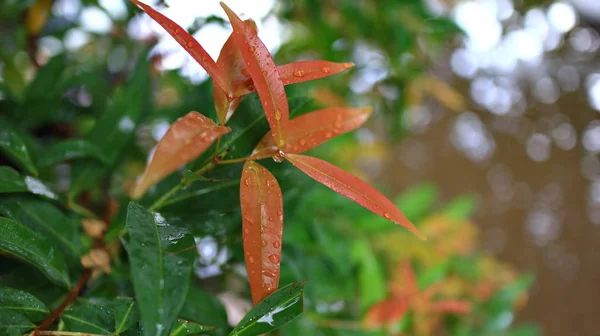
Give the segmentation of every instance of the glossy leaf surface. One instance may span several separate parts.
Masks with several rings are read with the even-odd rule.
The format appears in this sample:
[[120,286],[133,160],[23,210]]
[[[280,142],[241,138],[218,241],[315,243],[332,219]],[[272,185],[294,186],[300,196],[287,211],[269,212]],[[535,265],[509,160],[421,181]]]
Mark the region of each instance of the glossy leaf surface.
[[[219,88],[217,84],[213,81],[213,92],[216,111],[219,122],[222,126],[228,120],[239,105],[243,95],[253,91],[254,89],[246,64],[236,43],[232,33],[226,41],[222,48],[219,56],[217,60],[217,65],[226,77],[227,91]],[[245,20],[244,22],[256,35],[257,27],[253,20]]]
[[218,126],[210,119],[197,112],[189,112],[188,114],[174,122],[163,137],[156,146],[156,148],[145,171],[139,180],[132,194],[132,198],[139,198],[153,185],[162,179],[175,171],[181,166],[193,160],[203,153],[218,137],[229,132],[231,129],[224,126]]
[[338,63],[321,60],[316,60],[312,61],[300,61],[278,66],[278,70],[280,74],[280,77],[284,85],[294,84],[326,77],[340,73],[354,67],[354,63],[349,62],[345,63]]
[[220,336],[226,334],[226,330],[229,328],[228,325],[227,313],[221,301],[214,296],[207,293],[195,286],[190,286],[189,290],[185,299],[184,304],[178,316],[187,320],[192,320],[200,324],[214,326],[218,328],[211,333]]
[[243,169],[240,186],[240,196],[242,216],[244,251],[247,270],[254,304],[258,303],[277,289],[279,284],[281,251],[283,228],[283,210],[282,195],[277,180],[267,169],[252,161],[247,161]]
[[272,134],[275,139],[278,146],[283,146],[285,143],[284,134],[289,117],[289,109],[286,94],[276,66],[267,48],[252,29],[241,20],[231,9],[221,2],[221,5],[227,14],[234,30],[233,35],[237,45],[246,63],[248,71],[252,78],[254,86],[258,93],[271,129]]
[[303,311],[303,293],[304,283],[293,283],[283,287],[266,298],[249,312],[244,317],[230,334],[230,336],[253,336],[269,332],[278,328],[284,325],[300,315]]
[[0,249],[16,256],[29,262],[41,271],[52,281],[65,287],[70,287],[70,281],[66,263],[60,251],[54,248],[53,244],[46,238],[30,230],[23,225],[7,218],[0,217]]
[[136,303],[133,298],[123,297],[117,297],[112,304],[112,308],[114,316],[114,326],[115,334],[119,334],[129,329],[135,325],[139,319],[138,306],[137,308]]
[[88,141],[79,139],[73,139],[60,142],[48,148],[46,152],[41,152],[36,163],[38,167],[47,167],[67,160],[83,158],[92,158],[104,163],[109,163],[109,161],[97,146]]
[[183,28],[179,25],[159,12],[137,0],[129,0],[133,3],[137,5],[145,11],[152,19],[163,27],[188,53],[203,68],[222,90],[227,90],[226,82],[223,74],[215,62],[201,45],[201,44]]
[[287,154],[286,157],[292,164],[312,178],[333,190],[357,203],[376,214],[403,226],[423,240],[425,238],[418,230],[391,201],[378,191],[365,182],[353,175],[325,161],[313,157],[295,154]]
[[78,221],[73,218],[67,216],[52,204],[32,197],[20,196],[10,196],[12,197],[0,198],[0,214],[10,218],[26,226],[32,230],[43,235],[56,246],[59,246],[64,255],[73,257],[77,260],[83,253],[80,225]]
[[0,335],[13,336],[20,336],[26,331],[30,330],[36,327],[35,324],[28,320],[26,316],[18,312],[10,310],[6,310],[0,309]]
[[[333,107],[319,110],[300,116],[289,121],[287,130],[285,135],[286,145],[282,148],[285,153],[301,153],[311,149],[323,143],[336,136],[353,130],[361,126],[368,118],[372,112],[372,108],[359,108]],[[273,138],[267,134],[256,147],[253,157],[258,158],[262,158],[275,155],[278,149]]]
[[113,335],[114,315],[112,310],[109,305],[90,303],[92,302],[76,302],[69,307],[61,316],[63,322],[66,330],[75,332],[88,333],[100,335]]
[[0,287],[0,310],[8,310],[20,313],[26,316],[31,321],[41,321],[46,318],[49,313],[49,311],[45,304],[34,296],[24,291],[7,287]]
[[182,319],[177,319],[174,324],[169,336],[183,336],[194,335],[209,331],[214,329],[214,327],[201,325],[197,323],[189,321]]
[[194,245],[194,240],[187,230],[169,225],[136,203],[132,202],[128,205],[127,226],[130,238],[127,249],[131,266],[130,269],[132,281],[141,318],[141,325],[145,335],[158,336],[167,335],[183,305],[186,294],[189,286],[192,267],[195,257],[194,250],[184,250]]
[[0,152],[4,153],[7,157],[20,167],[24,169],[31,174],[36,175],[38,174],[29,150],[25,143],[18,133],[4,125],[0,125]]

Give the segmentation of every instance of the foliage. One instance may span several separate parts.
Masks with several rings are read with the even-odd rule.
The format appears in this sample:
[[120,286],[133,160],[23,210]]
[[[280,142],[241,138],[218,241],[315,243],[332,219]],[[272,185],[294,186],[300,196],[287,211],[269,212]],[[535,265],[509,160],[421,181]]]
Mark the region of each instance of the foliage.
[[[64,52],[47,59],[39,57],[36,42],[40,36],[62,37],[72,24],[51,15],[52,1],[5,2],[0,7],[4,30],[13,30],[0,52],[2,71],[0,90],[0,335],[52,335],[82,333],[94,335],[257,335],[274,331],[279,334],[426,333],[442,328],[466,335],[506,332],[510,326],[506,319],[522,301],[532,279],[520,277],[473,249],[476,228],[466,221],[472,203],[467,199],[453,203],[438,216],[430,216],[435,194],[431,186],[406,193],[394,203],[361,179],[313,154],[344,164],[344,156],[362,153],[348,133],[362,126],[374,109],[325,104],[323,100],[306,98],[298,84],[331,76],[333,81],[355,65],[337,57],[277,65],[259,37],[253,20],[243,21],[222,3],[234,29],[215,61],[187,31],[152,8],[136,0],[128,7],[128,19],[141,9],[164,28],[213,79],[196,85],[174,72],[160,72],[156,66],[162,55],[147,56],[154,41],[133,41],[123,33],[128,21],[117,22],[112,36],[101,36],[77,52]],[[105,52],[119,48],[127,54],[125,65],[115,70]],[[171,125],[159,141],[149,136],[158,124],[167,122]],[[437,85],[420,76],[414,87]],[[535,327],[515,331],[515,335],[535,335]],[[217,268],[216,283],[201,272]],[[425,243],[389,221],[399,224],[419,237],[428,236]],[[339,194],[310,183],[306,175]],[[290,44],[281,50],[282,60],[289,54]],[[345,155],[330,155],[342,148]],[[400,264],[401,276],[393,275]],[[175,99],[163,98],[174,92]]]

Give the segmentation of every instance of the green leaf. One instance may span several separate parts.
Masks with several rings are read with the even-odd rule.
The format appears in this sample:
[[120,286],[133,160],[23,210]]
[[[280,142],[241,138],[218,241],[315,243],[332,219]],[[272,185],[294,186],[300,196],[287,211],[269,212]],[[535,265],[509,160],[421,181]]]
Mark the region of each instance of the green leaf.
[[292,283],[281,288],[266,298],[246,314],[236,327],[229,335],[234,336],[239,335],[243,336],[258,335],[272,331],[284,325],[299,316],[303,311],[303,295],[304,283]]
[[19,257],[31,263],[39,269],[51,280],[56,283],[70,288],[70,281],[65,261],[62,255],[48,239],[32,231],[23,225],[7,218],[0,217],[0,249]]
[[352,258],[359,266],[359,276],[360,299],[359,297],[361,311],[365,311],[374,304],[385,299],[387,295],[385,275],[381,266],[368,242],[363,240],[357,240],[354,244],[352,250]]
[[448,216],[452,219],[459,220],[467,220],[471,216],[473,212],[476,207],[476,201],[475,197],[467,196],[456,198],[446,205],[442,211],[442,212]]
[[182,319],[177,319],[174,324],[172,329],[169,335],[172,336],[181,336],[194,335],[203,332],[210,331],[216,328],[211,326],[206,326],[192,322]]
[[36,178],[29,176],[23,177],[15,170],[7,166],[0,166],[0,193],[25,192],[31,193],[50,199],[54,200],[58,199],[58,195],[55,193],[41,181]]
[[25,291],[33,295],[47,306],[50,306],[56,303],[59,299],[65,295],[66,291],[65,287],[60,287],[54,284],[39,270],[31,264],[19,263],[19,266],[16,267],[7,272],[0,275],[0,286],[5,287],[17,288]]
[[437,189],[433,183],[422,183],[406,191],[394,200],[394,202],[412,222],[417,222],[419,221],[429,214],[438,197]]
[[505,286],[499,290],[494,295],[485,305],[485,310],[489,316],[486,318],[485,333],[490,333],[506,331],[510,325],[514,311],[514,306],[517,300],[529,290],[535,278],[533,274],[527,274],[523,275],[515,281]]
[[64,312],[61,316],[65,326],[65,330],[73,332],[90,333],[104,335],[111,335],[114,324],[115,323],[112,309],[108,306],[103,304],[97,304],[89,302],[78,302],[70,305],[69,309]]
[[7,216],[18,222],[23,224],[32,230],[45,236],[53,241],[58,243],[65,255],[73,257],[78,260],[83,253],[83,246],[81,240],[81,232],[79,222],[75,219],[67,216],[50,203],[36,199],[32,197],[21,197],[14,196],[0,198],[0,214]]
[[37,71],[35,76],[31,83],[28,86],[26,92],[26,100],[33,100],[53,98],[57,97],[61,93],[63,88],[61,78],[67,67],[66,56],[65,54],[60,54],[50,59],[43,67],[42,67]]
[[133,298],[122,297],[118,297],[113,301],[112,307],[114,312],[115,328],[115,334],[119,334],[129,329],[135,325],[139,319],[138,314],[138,309]]
[[20,313],[27,317],[28,320],[33,321],[42,321],[49,315],[49,311],[45,304],[31,294],[24,291],[7,287],[0,287],[0,310],[7,310]]
[[141,323],[144,335],[159,336],[168,334],[182,306],[189,287],[192,266],[196,255],[193,250],[194,240],[187,230],[169,225],[135,202],[131,202],[128,207],[127,220],[127,227],[130,238],[127,251],[128,251],[131,268],[131,276],[141,317]]
[[[91,144],[97,147],[107,163],[114,164],[125,147],[134,139],[135,131],[141,120],[143,114],[147,112],[150,105],[150,65],[144,54],[138,62],[131,78],[122,86],[116,88],[112,97],[104,112],[100,117],[87,139]],[[80,193],[93,187],[107,172],[107,168],[96,162],[81,162],[73,166],[72,187],[67,194],[71,200]]]
[[97,146],[85,140],[77,139],[70,139],[58,143],[50,147],[39,155],[37,162],[37,167],[47,167],[67,160],[85,158],[92,158],[108,165],[109,161]]
[[7,310],[0,309],[0,335],[7,336],[21,336],[23,333],[36,327],[33,323],[28,320],[26,316],[20,313],[15,311]]
[[17,132],[2,123],[0,126],[0,152],[4,153],[8,158],[20,167],[32,174],[37,176],[38,172],[33,162],[30,151]]
[[225,335],[228,325],[227,313],[222,303],[216,297],[205,292],[195,286],[191,286],[188,292],[183,306],[178,316],[188,320],[193,320],[201,324],[217,326],[218,328],[213,333],[220,335]]

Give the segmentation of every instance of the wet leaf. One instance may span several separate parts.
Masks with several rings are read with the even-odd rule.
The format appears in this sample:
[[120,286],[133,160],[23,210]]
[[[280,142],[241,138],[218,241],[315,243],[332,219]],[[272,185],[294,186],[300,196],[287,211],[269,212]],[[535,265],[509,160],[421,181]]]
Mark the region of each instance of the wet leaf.
[[89,302],[78,302],[71,304],[68,309],[61,314],[61,318],[65,326],[65,330],[73,332],[89,333],[103,335],[112,335],[112,330],[115,323],[112,309],[108,306],[101,304],[97,304]]
[[181,166],[195,159],[200,155],[219,137],[231,131],[230,127],[218,126],[210,119],[197,112],[189,112],[188,114],[174,122],[163,137],[158,143],[145,171],[139,180],[132,194],[133,199],[141,197],[150,187],[158,182],[162,179],[175,171]]
[[256,90],[261,100],[272,134],[276,141],[277,145],[281,147],[285,144],[285,138],[284,134],[289,117],[289,109],[286,94],[276,66],[273,61],[272,57],[268,50],[252,29],[241,20],[231,9],[221,2],[221,5],[228,16],[234,30],[233,36],[240,51],[246,63],[248,71],[252,78]]
[[270,294],[277,290],[279,282],[282,238],[283,230],[283,213],[282,194],[276,179],[267,169],[252,161],[247,161],[244,166],[240,186],[240,195],[242,218],[244,255],[254,304],[257,304]]
[[6,166],[0,166],[0,193],[24,192],[28,192],[28,190],[23,177],[15,170],[10,167]]
[[42,321],[49,315],[49,311],[45,304],[31,294],[21,290],[7,287],[0,287],[0,310],[6,310],[20,313],[27,317],[28,320],[33,321]]
[[136,0],[129,0],[133,3],[137,5],[145,11],[152,19],[163,27],[186,51],[201,66],[218,85],[222,90],[226,91],[227,87],[225,77],[222,71],[220,70],[215,62],[201,45],[200,43],[183,28],[173,21],[152,8]]
[[115,334],[119,334],[129,329],[134,326],[137,322],[139,318],[138,308],[133,298],[123,297],[118,297],[113,301],[112,308],[114,315],[114,322]]
[[67,216],[53,205],[47,202],[36,199],[32,197],[21,197],[14,196],[0,198],[0,214],[4,215],[26,226],[30,229],[45,236],[54,246],[58,245],[63,253],[67,256],[72,256],[76,261],[83,253],[83,246],[80,236],[81,232],[80,227],[76,219]]
[[193,322],[182,319],[177,319],[174,324],[169,336],[183,336],[194,335],[215,329],[216,327],[206,326]]
[[70,287],[70,281],[65,261],[62,255],[48,239],[28,229],[27,227],[8,218],[0,217],[0,249],[28,261],[45,274],[52,281],[65,287]]
[[223,305],[216,297],[205,292],[195,286],[190,286],[183,306],[180,311],[179,316],[190,321],[192,319],[200,324],[213,325],[219,327],[213,333],[216,335],[224,335],[229,327],[228,326],[227,314]]
[[[281,149],[286,153],[301,153],[311,149],[321,144],[338,135],[346,133],[360,127],[368,118],[372,112],[372,108],[360,108],[335,107],[331,108],[326,108],[302,115],[289,121],[285,137],[286,145]],[[268,133],[257,146],[252,156],[257,159],[275,155],[278,149],[272,136]]]
[[30,151],[23,140],[18,133],[4,125],[0,125],[0,152],[4,153],[7,157],[17,165],[31,174],[35,175],[39,174],[33,162]]
[[325,161],[313,157],[295,154],[287,154],[286,157],[292,164],[312,178],[333,190],[357,203],[376,214],[403,226],[423,240],[425,238],[418,230],[389,199],[365,182],[353,175]]
[[[217,66],[225,75],[227,87],[225,91],[219,87],[214,81],[213,84],[213,91],[215,106],[219,123],[223,126],[239,105],[241,101],[241,97],[245,94],[253,91],[253,84],[241,53],[237,46],[232,33],[226,41],[222,48],[217,61]],[[256,25],[253,20],[245,20],[244,22],[256,35],[257,31]]]
[[128,207],[127,220],[127,226],[130,238],[127,250],[129,256],[131,277],[141,318],[141,324],[144,335],[159,336],[168,334],[183,304],[189,286],[192,267],[195,257],[195,252],[190,247],[194,246],[194,240],[187,230],[169,225],[149,212],[137,203],[131,202]]
[[109,161],[100,150],[97,146],[85,140],[77,139],[71,139],[69,140],[62,141],[46,149],[45,151],[41,152],[36,163],[38,167],[47,167],[67,160],[85,158],[91,158],[96,159],[101,162],[107,164]]
[[338,63],[321,60],[315,60],[313,61],[300,61],[284,65],[278,67],[281,79],[284,85],[294,84],[326,77],[342,72],[354,67],[354,63],[350,62],[344,63]]
[[253,336],[269,332],[282,326],[299,316],[303,311],[303,293],[304,283],[292,283],[281,288],[266,298],[249,312],[244,317],[230,334],[230,336]]
[[0,335],[11,336],[20,336],[26,331],[30,330],[36,327],[33,323],[28,320],[26,316],[18,312],[9,310],[0,309]]

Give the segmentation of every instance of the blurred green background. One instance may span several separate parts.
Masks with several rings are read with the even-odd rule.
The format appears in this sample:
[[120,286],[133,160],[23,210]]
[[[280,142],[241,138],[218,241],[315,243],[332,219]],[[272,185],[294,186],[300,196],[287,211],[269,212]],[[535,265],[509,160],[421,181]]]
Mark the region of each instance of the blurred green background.
[[[437,0],[323,1],[226,1],[235,12],[257,21],[259,34],[279,64],[312,59],[357,63],[355,69],[337,76],[286,88],[295,114],[330,105],[373,106],[376,112],[366,126],[313,151],[373,183],[394,201],[430,237],[425,243],[283,166],[276,169],[287,199],[282,284],[306,280],[306,315],[279,331],[283,335],[405,334],[410,335],[594,335],[600,327],[600,294],[596,289],[600,279],[600,123],[596,114],[600,111],[600,1]],[[41,174],[56,190],[100,209],[110,202],[126,204],[125,192],[144,167],[146,156],[173,120],[194,109],[213,118],[211,86],[204,71],[148,16],[124,0],[4,0],[0,5],[0,129],[17,129],[41,160],[44,146],[69,138],[95,138],[109,152],[114,172],[107,178],[95,162],[45,162]],[[204,324],[235,322],[248,307],[237,204],[235,187],[202,194],[211,184],[203,181],[190,188],[187,199],[160,212],[170,223],[193,229],[200,254],[195,267],[198,288],[219,296]],[[215,58],[231,30],[216,0],[146,1],[189,30]],[[100,115],[117,99],[120,103],[118,128],[135,130],[125,143],[112,133],[96,134]],[[409,286],[403,266],[408,259],[420,292],[409,297],[394,297],[395,288]],[[99,282],[86,295],[104,295],[128,280]],[[255,96],[248,96],[237,114],[260,115]],[[410,307],[405,315],[377,314],[375,307],[383,302],[392,302],[384,311],[393,312],[405,303]],[[445,300],[469,304],[468,314],[434,305]],[[144,201],[155,199],[178,179],[174,175],[151,192]],[[5,152],[0,163],[29,171],[28,163],[17,163]],[[239,167],[215,172],[214,178],[226,178],[238,173]],[[112,221],[124,221],[120,212]],[[233,125],[247,121],[241,117]]]

